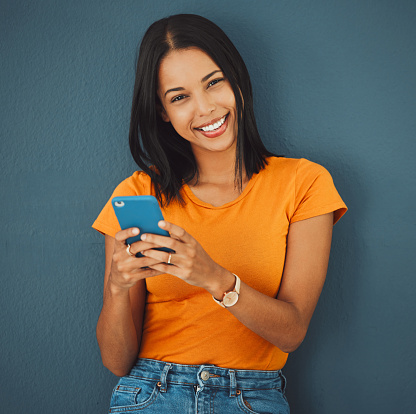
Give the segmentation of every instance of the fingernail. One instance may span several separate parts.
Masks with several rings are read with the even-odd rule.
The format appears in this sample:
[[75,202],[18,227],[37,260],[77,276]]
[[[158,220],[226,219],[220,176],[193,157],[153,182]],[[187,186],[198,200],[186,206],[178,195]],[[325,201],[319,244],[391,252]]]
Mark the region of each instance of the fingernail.
[[159,223],[159,227],[165,227],[166,225],[167,224],[163,221],[160,221]]
[[139,234],[139,229],[137,228],[133,228],[132,230],[132,234],[136,235]]
[[144,234],[141,236],[141,240],[143,240],[143,242],[146,238],[146,234]]

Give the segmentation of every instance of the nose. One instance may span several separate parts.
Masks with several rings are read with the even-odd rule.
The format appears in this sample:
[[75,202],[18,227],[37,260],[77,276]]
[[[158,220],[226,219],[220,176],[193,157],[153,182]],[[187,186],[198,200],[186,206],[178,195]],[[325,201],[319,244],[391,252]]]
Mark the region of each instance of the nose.
[[208,92],[204,91],[197,95],[195,95],[195,111],[197,115],[202,116],[206,116],[211,114],[216,108],[216,106],[212,98]]

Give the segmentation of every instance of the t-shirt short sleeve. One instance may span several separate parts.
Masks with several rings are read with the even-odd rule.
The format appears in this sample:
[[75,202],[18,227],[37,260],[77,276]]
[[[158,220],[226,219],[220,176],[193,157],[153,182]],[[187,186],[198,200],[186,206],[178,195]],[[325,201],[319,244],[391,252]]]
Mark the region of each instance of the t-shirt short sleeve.
[[291,223],[328,213],[334,212],[334,225],[345,213],[348,209],[334,186],[333,180],[330,174],[325,168],[320,165],[304,159],[300,159],[296,173],[295,189],[294,208],[294,212],[290,220]]
[[146,174],[140,171],[138,171],[123,181],[118,185],[93,224],[92,227],[96,230],[103,234],[107,234],[115,238],[115,234],[121,229],[111,203],[112,197],[123,196],[152,195],[150,177]]

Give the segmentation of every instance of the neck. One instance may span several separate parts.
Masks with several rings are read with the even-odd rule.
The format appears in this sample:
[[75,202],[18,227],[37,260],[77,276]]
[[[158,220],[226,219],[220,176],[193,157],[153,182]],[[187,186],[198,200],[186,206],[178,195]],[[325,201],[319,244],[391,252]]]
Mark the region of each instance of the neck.
[[[195,179],[191,181],[190,185],[211,184],[234,184],[235,180],[235,152],[204,152],[204,154],[200,154],[196,151],[194,151],[195,158],[197,163],[199,176],[197,184]],[[245,180],[245,170],[243,166],[243,183]]]

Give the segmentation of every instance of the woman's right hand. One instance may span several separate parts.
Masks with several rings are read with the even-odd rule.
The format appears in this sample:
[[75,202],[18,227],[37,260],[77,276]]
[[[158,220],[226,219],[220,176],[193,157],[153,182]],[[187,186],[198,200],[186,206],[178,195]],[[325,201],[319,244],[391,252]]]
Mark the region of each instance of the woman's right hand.
[[126,240],[131,237],[137,236],[140,232],[138,228],[129,228],[116,233],[115,238],[114,249],[112,259],[111,272],[109,278],[109,283],[118,290],[128,290],[140,280],[162,274],[162,272],[152,269],[146,268],[161,262],[158,260],[147,257],[135,257],[136,253],[157,247],[156,245],[143,241],[138,241],[130,245],[130,251],[133,256],[128,254]]

